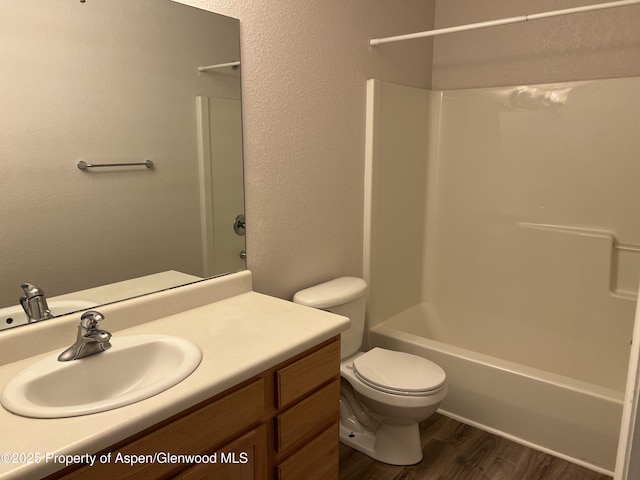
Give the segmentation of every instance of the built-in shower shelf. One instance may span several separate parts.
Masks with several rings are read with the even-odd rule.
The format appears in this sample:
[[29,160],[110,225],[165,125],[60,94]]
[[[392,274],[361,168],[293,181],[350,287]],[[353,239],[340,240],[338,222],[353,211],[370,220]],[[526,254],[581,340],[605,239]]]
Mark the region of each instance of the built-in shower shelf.
[[[602,240],[602,255],[592,259],[594,261],[604,261],[609,263],[609,292],[616,297],[636,301],[640,278],[640,245],[620,243],[614,233],[605,229],[581,227],[566,225],[521,222],[517,224],[522,227],[572,235],[597,240]],[[584,261],[592,261],[586,257]]]

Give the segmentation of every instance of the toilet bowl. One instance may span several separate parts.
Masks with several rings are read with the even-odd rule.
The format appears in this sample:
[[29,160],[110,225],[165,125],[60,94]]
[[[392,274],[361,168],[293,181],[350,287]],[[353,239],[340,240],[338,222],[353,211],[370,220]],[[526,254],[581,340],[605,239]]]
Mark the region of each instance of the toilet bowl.
[[[382,462],[397,465],[410,465],[420,462],[423,458],[419,433],[419,423],[432,415],[437,409],[447,393],[444,371],[434,363],[420,357],[404,353],[377,348],[367,352],[359,352],[341,362],[341,411],[340,434],[342,442]],[[394,360],[398,360],[399,356],[403,357],[400,365],[410,367],[401,374],[405,383],[399,382],[396,373],[398,365]],[[387,360],[393,363],[378,364],[381,360]],[[369,363],[376,365],[376,369],[372,370]],[[368,355],[376,355],[373,359]]]
[[438,365],[426,359],[412,354],[384,349],[375,347],[367,352],[360,351],[364,329],[366,283],[361,278],[343,277],[295,293],[294,302],[322,309],[346,316],[351,320],[351,327],[341,335],[341,356],[340,441],[382,462],[397,465],[411,465],[419,462],[423,459],[418,424],[433,414],[447,394],[446,374]]

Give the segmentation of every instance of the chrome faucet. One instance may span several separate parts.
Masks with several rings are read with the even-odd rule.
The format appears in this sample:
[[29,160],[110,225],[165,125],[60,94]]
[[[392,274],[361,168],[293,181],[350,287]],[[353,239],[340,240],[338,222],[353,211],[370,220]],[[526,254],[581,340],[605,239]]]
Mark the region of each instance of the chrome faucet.
[[43,290],[29,283],[25,283],[21,285],[25,295],[20,298],[20,302],[28,318],[28,322],[31,323],[52,318],[53,316],[48,306],[46,298]]
[[108,331],[98,329],[99,322],[106,318],[100,312],[94,311],[88,311],[82,314],[78,328],[76,342],[64,351],[58,357],[58,361],[66,361],[75,360],[103,352],[111,347],[110,339],[112,335]]

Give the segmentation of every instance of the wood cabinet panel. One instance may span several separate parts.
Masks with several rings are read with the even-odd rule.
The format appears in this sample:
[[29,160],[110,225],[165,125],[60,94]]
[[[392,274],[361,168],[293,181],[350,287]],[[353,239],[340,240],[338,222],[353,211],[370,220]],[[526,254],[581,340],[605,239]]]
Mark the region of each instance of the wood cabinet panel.
[[339,428],[338,424],[335,424],[286,460],[277,466],[276,471],[278,480],[337,480],[339,467],[338,458],[339,440],[338,436]]
[[310,438],[339,420],[339,409],[340,387],[340,381],[336,379],[316,393],[290,408],[276,417],[276,451],[282,452]]
[[[83,467],[67,475],[65,479],[74,479],[89,478],[98,480],[125,479],[146,479],[172,475],[184,468],[185,464],[168,462],[163,464],[164,459],[154,459],[154,455],[166,452],[172,454],[194,454],[211,452],[222,443],[229,440],[233,435],[259,423],[264,411],[264,379],[258,379],[253,383],[169,424],[162,427],[141,438],[110,452],[112,456],[111,463]],[[133,467],[128,463],[115,461],[118,457],[124,459],[145,455],[145,463],[139,462]]]
[[258,429],[251,431],[235,441],[218,449],[216,459],[216,463],[202,464],[190,468],[174,477],[177,480],[253,480],[264,479],[266,474],[264,462],[260,462],[264,456],[261,451],[263,441],[263,437],[260,433],[264,430],[264,425]]
[[339,374],[340,356],[339,358],[340,346],[339,341],[334,341],[323,348],[277,371],[276,376],[277,407],[281,408],[286,406],[309,393]]

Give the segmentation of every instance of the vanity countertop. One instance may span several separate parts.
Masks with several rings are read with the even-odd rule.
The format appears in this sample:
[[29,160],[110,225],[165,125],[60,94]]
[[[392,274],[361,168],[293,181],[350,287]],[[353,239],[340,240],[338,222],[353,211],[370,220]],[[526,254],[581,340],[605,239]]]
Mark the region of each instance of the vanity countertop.
[[[54,460],[53,455],[80,455],[94,453],[236,385],[344,331],[349,325],[349,319],[318,310],[313,309],[250,291],[203,306],[114,332],[114,337],[152,333],[174,335],[191,340],[201,348],[203,355],[201,364],[190,376],[176,386],[145,400],[113,410],[84,416],[54,419],[37,419],[22,417],[0,408],[0,423],[2,430],[0,441],[0,479],[36,479],[66,467]],[[0,366],[0,388],[22,369],[44,356],[59,352],[50,352]],[[76,332],[69,331],[71,343]]]

